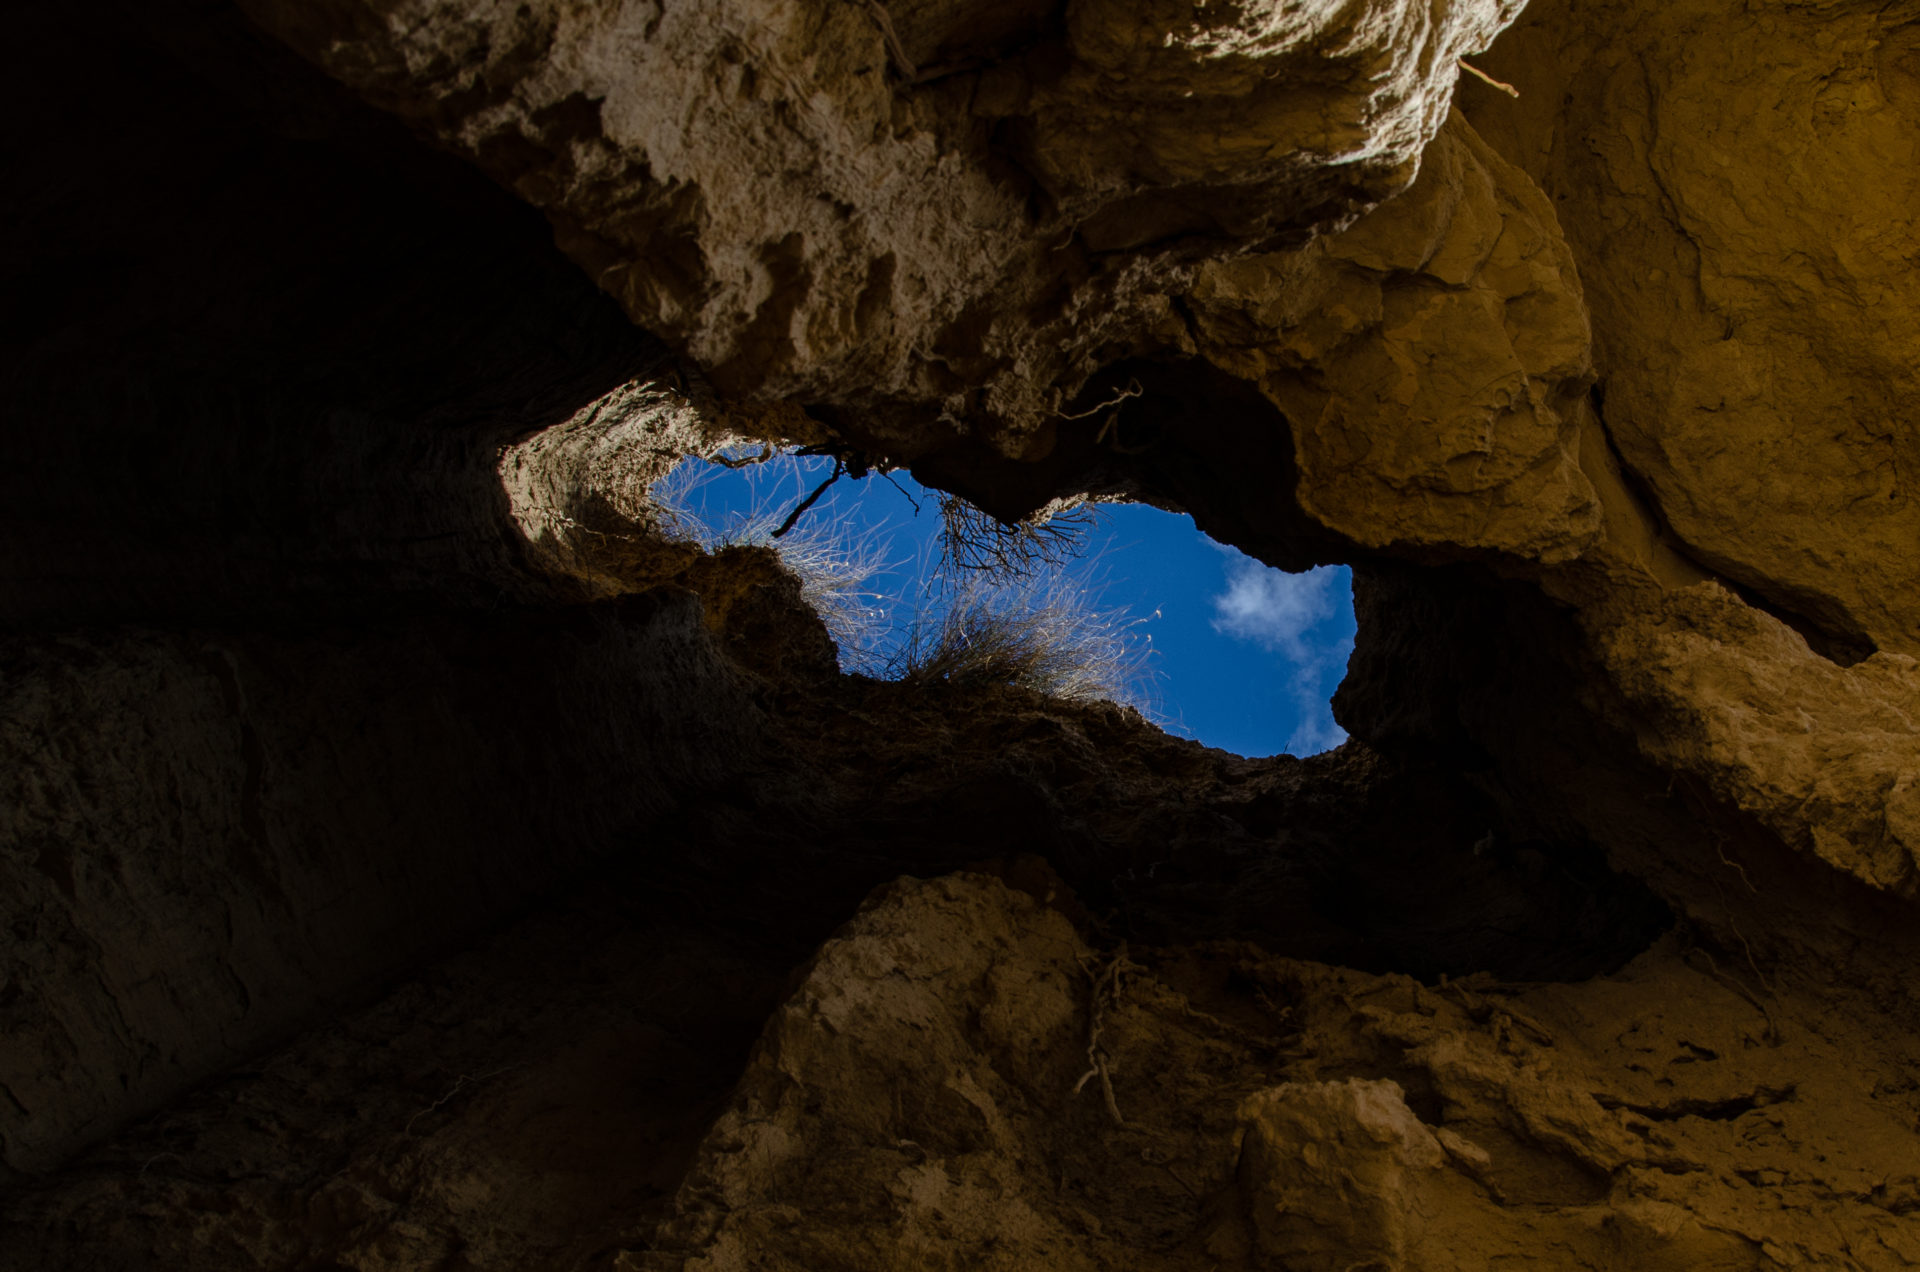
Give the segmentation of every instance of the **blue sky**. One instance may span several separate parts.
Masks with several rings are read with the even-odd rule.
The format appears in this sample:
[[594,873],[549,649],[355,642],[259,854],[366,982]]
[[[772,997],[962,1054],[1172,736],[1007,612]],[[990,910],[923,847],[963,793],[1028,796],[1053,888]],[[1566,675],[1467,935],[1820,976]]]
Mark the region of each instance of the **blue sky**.
[[[1334,723],[1327,703],[1344,672],[1355,629],[1348,568],[1325,567],[1299,575],[1271,569],[1198,533],[1190,518],[1139,505],[1102,505],[1083,557],[1067,567],[1067,574],[1106,608],[1124,610],[1135,634],[1151,645],[1147,678],[1138,691],[1151,717],[1168,731],[1243,755],[1313,754],[1339,744],[1345,736]],[[936,497],[901,472],[859,481],[843,478],[805,514],[794,534],[849,530],[857,543],[871,545],[888,565],[864,586],[896,623],[937,586],[939,514]],[[830,461],[781,459],[736,471],[689,461],[664,487],[684,511],[719,535],[755,516],[779,521],[829,473]]]

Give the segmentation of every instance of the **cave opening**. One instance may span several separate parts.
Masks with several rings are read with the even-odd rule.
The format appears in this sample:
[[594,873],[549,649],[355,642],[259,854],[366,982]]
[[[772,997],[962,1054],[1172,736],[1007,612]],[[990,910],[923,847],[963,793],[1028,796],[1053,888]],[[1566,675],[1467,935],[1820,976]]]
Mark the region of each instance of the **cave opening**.
[[[1139,704],[1157,729],[1230,752],[1211,761],[1226,783],[1198,803],[1121,800],[1109,820],[1074,811],[1078,778],[1056,753],[1011,748],[977,761],[894,753],[893,810],[851,809],[835,821],[833,853],[854,872],[844,892],[853,898],[888,869],[927,874],[1039,857],[1058,870],[1093,923],[1111,935],[1154,945],[1210,938],[1251,941],[1280,954],[1427,980],[1481,973],[1515,981],[1574,980],[1619,969],[1672,926],[1667,907],[1577,828],[1515,818],[1513,799],[1458,722],[1481,707],[1456,694],[1502,677],[1497,667],[1435,665],[1448,649],[1480,649],[1497,662],[1523,630],[1499,610],[1497,584],[1471,567],[1395,567],[1313,525],[1296,502],[1288,424],[1254,387],[1193,364],[1135,364],[1101,377],[1108,387],[1142,385],[1130,400],[1129,451],[1112,452],[1076,429],[1037,465],[953,450],[902,471],[831,483],[795,522],[785,554],[807,574],[838,551],[853,596],[813,600],[840,642],[840,669],[900,682],[877,636],[901,631],[934,577],[955,568],[942,506],[1002,521],[1043,510],[1064,523],[1046,566],[1066,565],[1108,632],[1152,650],[1143,676],[1101,697]],[[827,456],[732,466],[755,452],[713,466],[687,462],[656,490],[669,515],[711,542],[766,542],[838,469]],[[805,860],[832,873],[816,850],[779,835],[755,843],[755,859]],[[1256,478],[1203,455],[1262,454]],[[1339,685],[1342,721],[1358,723],[1362,740],[1350,746],[1328,703]],[[1204,526],[1261,554],[1256,560],[1202,532]],[[1081,498],[1095,500],[1091,525],[1072,511]],[[1171,752],[1153,762],[1171,771],[1190,762]],[[806,886],[788,873],[775,890]]]
[[1135,707],[1162,729],[1241,756],[1317,755],[1346,739],[1330,709],[1356,634],[1350,567],[1324,564],[1291,573],[1266,565],[1202,533],[1185,514],[1127,501],[1082,504],[1027,532],[1037,537],[1026,562],[968,560],[987,548],[978,539],[1005,533],[956,497],[926,488],[905,471],[830,485],[779,540],[771,536],[834,472],[831,458],[783,452],[756,464],[687,462],[655,488],[673,529],[706,544],[765,542],[801,575],[838,645],[842,670],[886,677],[904,674],[902,643],[981,590],[1000,592],[1009,607],[1066,609],[1072,621],[1051,629],[1058,639],[1108,666],[1094,695]]

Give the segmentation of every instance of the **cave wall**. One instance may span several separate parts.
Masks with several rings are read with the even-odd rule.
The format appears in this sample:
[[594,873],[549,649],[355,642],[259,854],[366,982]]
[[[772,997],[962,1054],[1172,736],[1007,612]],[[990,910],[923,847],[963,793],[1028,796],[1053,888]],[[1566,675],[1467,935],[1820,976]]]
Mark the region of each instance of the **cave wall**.
[[1874,649],[1914,653],[1911,501],[1905,485],[1914,446],[1904,407],[1913,394],[1912,144],[1920,90],[1916,14],[1910,5],[1782,5],[1749,12],[1731,5],[1536,4],[1485,65],[1521,88],[1516,101],[1468,85],[1462,103],[1493,145],[1532,174],[1554,201],[1586,281],[1605,379],[1608,432],[1664,522],[1691,556],[1849,644],[1857,657]]
[[572,575],[543,570],[497,473],[504,444],[558,424],[666,358],[556,252],[540,217],[354,100],[216,4],[98,6],[24,15],[4,79],[17,190],[6,251],[11,323],[0,372],[7,396],[0,593],[0,850],[6,862],[0,967],[0,1142],[8,1169],[43,1170],[124,1123],[529,903],[586,861],[737,769],[758,739],[762,718],[686,592],[553,610],[593,595]]
[[1532,173],[1555,203],[1588,289],[1601,382],[1593,410],[1630,498],[1663,546],[1717,583],[1654,591],[1611,583],[1603,600],[1582,580],[1549,582],[1556,593],[1586,597],[1590,638],[1630,704],[1619,715],[1643,752],[1760,820],[1798,850],[1901,896],[1915,883],[1909,804],[1915,668],[1899,612],[1910,595],[1911,540],[1898,529],[1908,500],[1898,475],[1914,442],[1903,411],[1911,326],[1898,316],[1912,253],[1900,158],[1914,118],[1913,15],[1898,6],[1790,6],[1755,16],[1728,6],[1562,8],[1536,5],[1486,64],[1520,86],[1520,100],[1466,88],[1462,105],[1500,151]]
[[[1919,678],[1908,617],[1905,168],[1916,82],[1907,6],[1559,3],[1135,5],[738,3],[711,6],[102,0],[25,18],[7,126],[31,195],[14,208],[0,563],[3,930],[5,1245],[15,1266],[482,1266],[498,1260],[654,1271],[787,1264],[1049,1267],[1906,1266],[1916,1254]],[[1009,521],[1079,496],[1154,501],[1272,565],[1353,564],[1362,630],[1336,709],[1354,742],[1320,760],[1242,760],[1171,738],[1122,710],[837,676],[831,643],[772,554],[675,543],[646,491],[676,461],[738,441],[806,442],[864,466],[901,466]],[[650,1147],[620,1167],[597,1109]],[[1461,54],[1518,87],[1518,99],[1460,75]]]
[[265,617],[365,605],[373,595],[487,606],[543,594],[500,527],[505,501],[493,473],[499,445],[567,417],[662,356],[554,252],[540,218],[317,75],[216,5],[104,5],[25,16],[8,75],[9,145],[18,185],[6,258],[12,324],[0,368],[9,401],[4,619],[10,628]]
[[1115,346],[1174,320],[1166,295],[1198,260],[1249,241],[1301,241],[1404,188],[1445,112],[1457,54],[1483,47],[1520,9],[1515,0],[1138,10],[1133,4],[929,3],[876,8],[806,1],[670,8],[643,0],[584,9],[563,4],[301,4],[265,0],[241,6],[257,21],[369,100],[411,121],[552,216],[560,245],[641,324],[687,352],[739,404],[853,403],[904,459],[925,448],[928,417],[983,430],[1004,453],[1020,454]]
[[383,983],[396,969],[448,948],[489,919],[518,911],[618,837],[636,835],[695,792],[730,777],[758,740],[760,719],[731,671],[711,647],[696,600],[610,603],[561,617],[463,615],[345,624],[303,635],[239,630],[128,630],[7,639],[0,715],[5,781],[0,837],[7,844],[5,1048],[0,1077],[9,1095],[1,1130],[9,1167],[43,1170],[102,1133]]

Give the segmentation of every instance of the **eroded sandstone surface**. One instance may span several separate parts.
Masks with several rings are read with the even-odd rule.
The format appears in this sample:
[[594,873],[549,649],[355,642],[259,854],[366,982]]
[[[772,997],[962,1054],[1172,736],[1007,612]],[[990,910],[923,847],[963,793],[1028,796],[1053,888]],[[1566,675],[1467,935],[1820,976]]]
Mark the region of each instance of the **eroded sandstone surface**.
[[[1909,1267],[1920,1256],[1920,626],[1910,491],[1919,5],[1727,3],[805,0],[457,3],[452,0],[86,0],[21,17],[2,91],[13,171],[0,536],[0,1265],[10,1268],[1171,1269]],[[687,456],[804,443],[860,475],[899,467],[1009,523],[1085,498],[1152,501],[1273,566],[1353,565],[1361,633],[1335,711],[1353,739],[1326,757],[1243,759],[1170,737],[1129,709],[1052,702],[1020,689],[851,677],[777,554],[684,542],[649,491]]]

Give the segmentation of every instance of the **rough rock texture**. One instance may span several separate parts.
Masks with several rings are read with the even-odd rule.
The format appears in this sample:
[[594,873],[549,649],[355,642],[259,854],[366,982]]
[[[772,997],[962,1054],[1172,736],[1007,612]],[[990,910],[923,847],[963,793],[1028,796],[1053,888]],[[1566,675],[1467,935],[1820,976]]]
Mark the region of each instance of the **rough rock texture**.
[[[166,1113],[52,1181],[14,1193],[13,1266],[128,1267],[153,1256],[209,1268],[540,1264],[608,1269],[805,1267],[1190,1268],[1498,1266],[1676,1269],[1904,1265],[1917,1245],[1910,1036],[1810,1001],[1776,999],[1772,1011],[1820,1022],[1820,1032],[1778,1036],[1771,1013],[1698,950],[1664,940],[1616,975],[1576,985],[1512,986],[1483,976],[1433,985],[1277,957],[1251,944],[1091,949],[1068,916],[1072,894],[1041,868],[1013,887],[974,873],[882,887],[784,989],[796,925],[740,925],[739,886],[662,888],[643,874],[574,899]],[[559,956],[571,970],[562,986],[545,969]]]
[[1602,531],[1598,500],[1579,463],[1579,406],[1592,378],[1586,315],[1578,276],[1549,204],[1529,179],[1490,151],[1457,114],[1427,150],[1420,177],[1409,191],[1340,235],[1322,239],[1305,252],[1253,256],[1203,267],[1189,296],[1195,347],[1218,365],[1258,385],[1292,425],[1300,472],[1295,498],[1307,515],[1362,548],[1481,550],[1552,563],[1570,559],[1592,545]]
[[1549,584],[1584,603],[1590,635],[1626,705],[1642,752],[1759,819],[1789,843],[1879,887],[1912,896],[1919,850],[1909,809],[1920,695],[1913,662],[1913,557],[1899,472],[1912,431],[1900,423],[1910,375],[1912,325],[1898,316],[1915,245],[1898,139],[1913,116],[1916,71],[1904,54],[1916,15],[1886,6],[1790,7],[1758,18],[1725,5],[1583,7],[1577,15],[1539,4],[1486,65],[1521,88],[1520,104],[1474,88],[1464,97],[1476,122],[1555,199],[1587,287],[1604,390],[1595,405],[1620,469],[1669,554],[1720,580],[1654,590],[1614,575],[1600,596],[1589,578]]
[[[23,196],[12,203],[3,261],[10,302],[1,367],[8,463],[0,467],[1,620],[11,629],[58,630],[87,623],[303,621],[316,611],[451,604],[482,608],[551,597],[552,584],[526,565],[503,516],[497,447],[556,422],[665,357],[554,251],[542,220],[451,158],[433,153],[213,6],[96,4],[24,17],[5,85],[10,163]],[[59,129],[33,126],[59,101]]]
[[[9,1167],[43,1170],[129,1115],[145,1112],[409,960],[469,935],[478,920],[510,911],[616,835],[642,828],[738,771],[763,728],[751,701],[706,637],[695,600],[684,594],[568,615],[490,623],[443,618],[301,639],[225,632],[8,639],[0,649],[0,839],[12,882],[0,902],[7,947],[0,1133]],[[505,660],[526,664],[509,679],[496,670]]]
[[[7,246],[9,328],[0,368],[6,398],[0,666],[0,1156],[8,1169],[43,1170],[88,1143],[482,929],[737,768],[759,733],[757,710],[684,592],[555,609],[583,589],[531,560],[498,474],[502,444],[563,420],[665,356],[553,250],[539,217],[343,93],[217,8],[100,5],[23,16],[9,74],[8,149],[23,191]],[[59,131],[39,127],[49,101],[70,99]]]
[[[1483,62],[1522,96],[1455,86],[1456,64],[1519,16],[1517,4],[529,3],[87,0],[22,16],[9,46],[5,151],[21,179],[7,237],[0,599],[0,1266],[27,1268],[891,1267],[1892,1268],[1920,1263],[1919,685],[1901,407],[1911,394],[1913,6],[1538,1]],[[1328,757],[1246,760],[1173,739],[1123,709],[838,675],[832,643],[772,554],[677,543],[647,488],[683,456],[781,438],[920,477],[1010,521],[1086,496],[1154,501],[1273,565],[1353,564],[1361,632],[1336,708],[1354,741]]]
[[1920,896],[1920,769],[1920,666],[1911,656],[1883,653],[1847,668],[1808,653],[1805,641],[1786,625],[1752,609],[1727,589],[1706,582],[1624,624],[1601,631],[1595,641],[1621,689],[1644,716],[1638,735],[1643,751],[1665,769],[1691,774],[1775,831],[1785,842],[1873,885],[1910,899]]
[[589,404],[567,420],[503,449],[498,473],[513,521],[533,560],[550,575],[575,579],[587,595],[598,597],[618,595],[669,580],[702,555],[693,546],[668,543],[649,491],[686,455],[712,449],[718,441],[685,397],[650,378],[634,379]]
[[0,1264],[10,1269],[173,1267],[250,1269],[292,1267],[568,1266],[668,1199],[806,944],[775,927],[729,919],[717,889],[692,897],[671,879],[626,876],[617,887],[564,896],[484,946],[445,960],[368,1008],[333,1019],[278,1054],[222,1076],[58,1175],[11,1191]]
[[[1870,1028],[1783,1044],[1751,1002],[1662,944],[1616,978],[1533,990],[1367,976],[1225,948],[1097,954],[1039,899],[964,874],[882,891],[813,961],[807,980],[773,1018],[649,1252],[615,1258],[614,1268],[756,1268],[772,1250],[791,1266],[894,1267],[906,1256],[936,1267],[1354,1268],[1615,1267],[1678,1269],[1827,1265],[1844,1251],[1864,1266],[1898,1266],[1920,1257],[1920,1231],[1913,1227],[1915,1103],[1904,1054]],[[1623,1033],[1617,1004],[1650,995],[1684,1010],[1636,1009]]]
[[1914,653],[1920,640],[1910,476],[1916,448],[1908,408],[1916,389],[1914,120],[1920,117],[1920,12],[1905,4],[1785,5],[1758,12],[1718,3],[1571,5],[1539,2],[1487,66],[1522,89],[1518,103],[1469,89],[1474,118],[1554,196],[1587,282],[1605,381],[1609,433],[1676,537],[1695,558],[1856,645]]
[[1168,318],[1164,293],[1198,256],[1339,225],[1412,180],[1421,150],[1443,120],[1459,55],[1484,48],[1520,9],[1517,0],[1333,3],[959,3],[941,0],[887,6],[822,0],[676,5],[637,0],[601,5],[246,1],[245,11],[354,89],[462,153],[554,218],[560,244],[643,325],[683,348],[724,392],[747,401],[817,401],[861,409],[869,424],[913,451],[928,415],[982,431],[1007,453],[1024,452],[1113,344],[1137,344]]
[[1582,464],[1592,363],[1579,278],[1550,206],[1527,176],[1496,156],[1457,114],[1437,136],[1413,187],[1346,230],[1295,250],[1246,255],[1203,264],[1178,304],[1184,322],[1155,360],[1129,359],[1101,373],[1080,395],[1068,418],[1051,425],[1051,450],[1039,462],[1008,463],[974,440],[952,443],[915,458],[914,471],[1012,519],[1083,493],[1146,498],[1189,511],[1206,531],[1274,564],[1295,568],[1383,550],[1456,559],[1463,553],[1534,563],[1568,562],[1604,537],[1601,498]]

